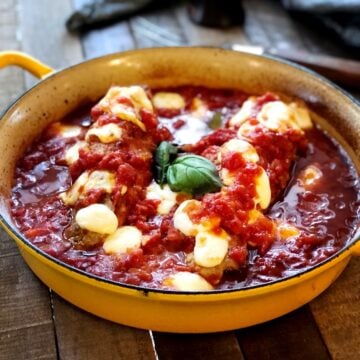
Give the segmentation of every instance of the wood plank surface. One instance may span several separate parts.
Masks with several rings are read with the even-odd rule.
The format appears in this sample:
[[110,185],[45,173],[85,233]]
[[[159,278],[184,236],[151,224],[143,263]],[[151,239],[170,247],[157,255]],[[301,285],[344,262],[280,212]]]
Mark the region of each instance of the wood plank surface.
[[150,360],[155,359],[155,355],[150,337],[147,331],[124,326],[107,321],[85,312],[70,304],[55,294],[53,294],[54,318],[55,316],[56,331],[59,344],[59,354],[61,359],[77,359],[126,360]]
[[[0,233],[0,352],[0,360],[13,360],[56,359],[56,349],[51,310],[49,304],[49,290],[39,282],[25,264],[20,255],[14,241],[1,228]],[[2,0],[0,4],[0,51],[7,50],[20,50],[21,46],[17,32],[19,21],[19,17],[16,0]],[[0,70],[0,112],[19,96],[25,90],[23,71],[14,67]]]
[[246,358],[247,359],[267,360],[276,359],[299,360],[306,359],[327,360],[331,358],[321,336],[308,306],[305,306],[289,314],[269,322],[241,330],[237,331],[239,342]]
[[356,359],[360,359],[360,258],[353,258],[341,277],[325,292],[310,304],[313,313],[324,339],[334,360]]
[[235,336],[234,332],[229,332],[210,334],[175,334],[154,332],[154,338],[158,355],[160,360],[182,360],[186,359],[201,360],[205,359],[218,360],[242,360],[244,359],[238,342]]

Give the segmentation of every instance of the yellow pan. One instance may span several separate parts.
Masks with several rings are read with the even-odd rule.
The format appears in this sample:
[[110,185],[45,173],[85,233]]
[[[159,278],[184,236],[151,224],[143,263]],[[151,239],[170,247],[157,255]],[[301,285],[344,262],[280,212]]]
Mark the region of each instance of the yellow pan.
[[359,171],[360,145],[360,129],[359,106],[339,89],[322,78],[301,68],[269,58],[217,49],[199,48],[164,48],[133,51],[102,57],[56,72],[26,55],[18,53],[0,53],[0,67],[8,65],[19,65],[39,77],[46,77],[21,97],[3,114],[0,124],[0,199],[1,223],[16,242],[26,262],[38,277],[61,296],[81,308],[106,319],[135,327],[174,332],[212,332],[244,327],[270,320],[297,308],[308,302],[322,292],[337,278],[353,255],[360,255],[360,242],[354,238],[342,251],[325,262],[299,275],[269,284],[241,290],[217,291],[209,293],[188,293],[157,291],[131,286],[120,285],[91,276],[53,259],[37,249],[18,233],[10,217],[7,200],[9,196],[15,163],[26,147],[51,121],[62,117],[72,111],[84,100],[98,100],[112,84],[147,84],[151,86],[173,86],[187,84],[224,88],[237,88],[253,94],[260,94],[266,91],[273,91],[291,97],[302,98],[320,117],[316,117],[322,126],[341,142],[348,151]]

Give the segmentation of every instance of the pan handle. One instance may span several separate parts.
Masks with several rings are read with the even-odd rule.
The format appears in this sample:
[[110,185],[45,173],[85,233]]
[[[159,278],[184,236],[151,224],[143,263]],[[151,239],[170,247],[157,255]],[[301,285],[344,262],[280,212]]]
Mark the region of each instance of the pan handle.
[[38,60],[24,53],[17,51],[4,51],[0,53],[0,68],[8,66],[15,65],[20,67],[26,70],[32,74],[36,77],[42,79],[54,71],[54,69],[44,64]]

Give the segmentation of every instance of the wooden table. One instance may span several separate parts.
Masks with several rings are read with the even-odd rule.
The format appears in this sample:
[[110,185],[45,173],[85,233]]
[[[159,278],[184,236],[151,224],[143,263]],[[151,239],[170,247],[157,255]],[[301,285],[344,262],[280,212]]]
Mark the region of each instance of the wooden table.
[[[179,335],[139,330],[111,323],[79,310],[62,299],[37,280],[24,263],[14,243],[2,231],[0,245],[0,360],[65,359],[162,359],[255,359],[360,359],[360,259],[354,258],[344,273],[327,291],[309,304],[283,317],[264,324],[245,329],[224,333],[201,335]],[[259,45],[273,45],[347,56],[344,51],[300,24],[293,22],[276,1],[244,1],[247,13],[247,20],[245,26],[222,31],[207,29],[193,25],[188,19],[183,5],[142,16],[137,16],[128,21],[121,22],[100,30],[94,30],[80,37],[68,34],[64,27],[64,21],[74,8],[82,5],[87,0],[0,0],[0,50],[17,49],[27,52],[58,69],[83,60],[108,53],[142,47],[188,45],[198,44],[220,46],[227,42],[248,43]],[[19,69],[9,68],[0,71],[0,110],[4,108],[36,81]]]

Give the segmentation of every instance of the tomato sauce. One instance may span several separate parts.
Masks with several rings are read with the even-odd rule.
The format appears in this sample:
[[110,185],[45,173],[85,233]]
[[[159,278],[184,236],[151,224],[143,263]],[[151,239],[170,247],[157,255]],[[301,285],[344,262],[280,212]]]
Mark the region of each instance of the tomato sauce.
[[[198,272],[217,288],[224,289],[248,287],[281,279],[301,272],[325,260],[346,246],[359,226],[360,204],[359,177],[348,156],[337,142],[317,127],[300,134],[290,130],[283,134],[259,129],[252,134],[251,141],[260,158],[258,164],[247,163],[236,151],[225,154],[219,163],[218,155],[221,145],[236,137],[237,130],[228,126],[230,118],[237,113],[248,96],[240,91],[226,90],[214,90],[198,87],[187,86],[173,89],[185,99],[185,107],[181,109],[158,109],[155,115],[142,110],[141,117],[147,129],[146,135],[132,123],[122,124],[124,136],[121,143],[117,142],[104,146],[98,143],[91,143],[90,150],[79,149],[79,159],[68,167],[64,162],[64,154],[68,148],[84,138],[87,130],[96,119],[102,125],[122,122],[116,117],[105,114],[96,106],[84,106],[62,120],[62,124],[79,125],[83,129],[77,136],[62,137],[50,126],[34,142],[18,162],[15,172],[11,201],[11,212],[16,225],[28,240],[44,252],[71,266],[112,281],[152,288],[164,288],[163,279],[177,271]],[[177,205],[167,215],[159,215],[157,211],[159,201],[146,198],[145,190],[152,179],[153,154],[158,144],[164,140],[173,141],[183,151],[200,155],[234,174],[234,182],[223,192],[210,193],[195,197],[203,202],[201,211],[194,211],[190,218],[195,222],[214,217],[219,218],[218,229],[225,229],[231,236],[227,261],[231,265],[219,272],[202,269],[189,260],[195,241],[194,237],[185,235],[173,226],[173,216]],[[119,221],[123,224],[136,226],[147,239],[140,248],[127,253],[114,255],[106,254],[98,238],[89,235],[84,243],[84,232],[74,225],[75,210],[88,205],[109,200],[114,204]],[[72,207],[66,206],[59,198],[59,194],[67,190],[83,171],[92,168],[116,171],[116,184],[110,196],[101,190],[92,190]],[[250,223],[250,210],[254,208],[255,193],[254,178],[260,174],[260,166],[268,173],[271,189],[271,205],[259,220]],[[299,236],[282,239],[274,225],[281,222],[293,226],[300,231]],[[304,175],[308,166],[315,166],[321,177],[308,187]],[[275,95],[267,94],[259,98],[253,115],[254,119],[264,104],[278,99]],[[222,121],[214,128],[211,122],[217,112]],[[124,185],[127,189],[126,195],[122,194]],[[196,107],[195,98],[201,101]],[[126,98],[121,101],[126,104]]]

